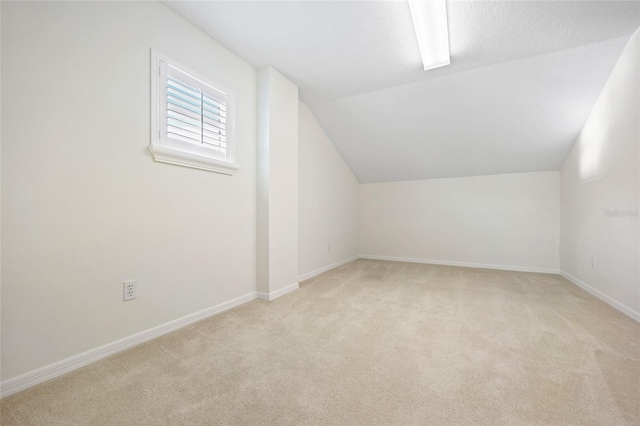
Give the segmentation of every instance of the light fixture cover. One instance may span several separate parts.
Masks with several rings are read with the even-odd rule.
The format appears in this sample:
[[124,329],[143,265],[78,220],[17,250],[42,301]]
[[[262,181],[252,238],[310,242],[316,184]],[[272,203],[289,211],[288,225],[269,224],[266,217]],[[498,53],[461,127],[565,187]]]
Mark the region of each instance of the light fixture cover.
[[446,0],[408,0],[409,5],[423,63],[425,71],[450,64],[449,44],[447,18]]

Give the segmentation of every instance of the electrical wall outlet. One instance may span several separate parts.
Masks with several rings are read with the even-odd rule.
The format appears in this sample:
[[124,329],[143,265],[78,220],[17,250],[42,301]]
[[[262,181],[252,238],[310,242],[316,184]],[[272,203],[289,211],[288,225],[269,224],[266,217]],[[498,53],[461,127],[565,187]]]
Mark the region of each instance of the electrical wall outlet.
[[591,256],[591,267],[594,268],[596,267],[596,263],[595,256]]
[[123,300],[126,301],[134,299],[138,298],[137,297],[138,281],[136,280],[128,280],[130,281],[125,281],[123,284]]
[[331,243],[329,243],[328,246],[328,250],[330,253],[331,249]]

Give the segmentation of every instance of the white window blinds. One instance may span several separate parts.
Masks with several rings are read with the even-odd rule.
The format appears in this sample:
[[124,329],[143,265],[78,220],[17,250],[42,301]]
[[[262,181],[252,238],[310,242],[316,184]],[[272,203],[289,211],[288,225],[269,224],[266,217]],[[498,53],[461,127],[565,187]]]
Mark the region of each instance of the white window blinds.
[[172,142],[184,142],[203,146],[217,152],[219,157],[224,159],[228,158],[227,123],[227,97],[225,93],[211,86],[168,64],[161,62],[161,77],[164,88],[165,105],[161,114],[164,119],[167,139]]
[[151,54],[152,71],[151,76],[151,139],[149,149],[155,161],[225,174],[232,175],[240,168],[235,161],[234,122],[234,95],[231,90],[182,65],[152,49]]

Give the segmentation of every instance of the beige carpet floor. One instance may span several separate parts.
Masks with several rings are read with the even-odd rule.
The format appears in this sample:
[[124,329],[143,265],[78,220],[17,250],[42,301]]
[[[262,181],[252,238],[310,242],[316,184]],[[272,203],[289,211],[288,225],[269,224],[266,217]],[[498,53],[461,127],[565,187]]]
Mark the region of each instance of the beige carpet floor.
[[149,425],[153,424],[342,425],[476,424],[483,425],[609,425],[640,424],[640,325],[557,275],[510,272],[365,260],[358,260],[305,282],[301,289],[272,302],[254,301],[0,401],[2,425]]

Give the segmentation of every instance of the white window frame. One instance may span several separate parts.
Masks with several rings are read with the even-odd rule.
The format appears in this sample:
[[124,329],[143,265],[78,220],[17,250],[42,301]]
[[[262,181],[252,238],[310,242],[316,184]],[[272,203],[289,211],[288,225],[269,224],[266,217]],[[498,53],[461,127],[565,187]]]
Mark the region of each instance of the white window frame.
[[[234,120],[234,112],[235,101],[233,93],[222,86],[195,72],[151,48],[151,141],[149,149],[155,161],[231,175],[240,167],[235,161]],[[175,140],[167,136],[166,77],[163,78],[162,67],[168,65],[188,75],[188,83],[192,84],[205,92],[214,93],[224,93],[227,110],[226,134],[227,152],[224,159],[219,152],[204,145]]]

